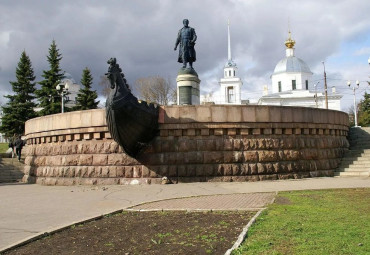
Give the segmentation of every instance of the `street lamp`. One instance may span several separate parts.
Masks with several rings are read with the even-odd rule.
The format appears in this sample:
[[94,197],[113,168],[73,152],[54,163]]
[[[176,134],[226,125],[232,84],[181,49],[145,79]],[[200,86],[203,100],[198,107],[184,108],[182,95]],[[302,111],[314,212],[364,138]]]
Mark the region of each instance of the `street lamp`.
[[317,86],[319,83],[318,81],[315,85],[314,83],[315,93],[315,100],[316,108],[318,108],[318,104],[317,93]]
[[[354,103],[354,111],[355,123],[355,127],[358,127],[357,122],[357,112],[356,97],[356,89],[360,88],[359,87],[359,83],[360,83],[357,79],[356,84],[358,86],[353,86]],[[348,81],[347,84],[349,88],[351,85],[351,81]]]
[[65,96],[67,95],[70,84],[71,83],[70,80],[66,79],[62,81],[56,86],[56,89],[61,98],[61,112],[64,113],[64,106]]
[[[370,58],[369,56],[368,61],[369,67],[370,65]],[[370,81],[368,81],[368,85],[370,85]]]
[[324,69],[324,80],[325,96],[325,106],[327,110],[328,108],[328,101],[327,86],[327,81],[325,67],[325,63],[323,60],[322,62]]

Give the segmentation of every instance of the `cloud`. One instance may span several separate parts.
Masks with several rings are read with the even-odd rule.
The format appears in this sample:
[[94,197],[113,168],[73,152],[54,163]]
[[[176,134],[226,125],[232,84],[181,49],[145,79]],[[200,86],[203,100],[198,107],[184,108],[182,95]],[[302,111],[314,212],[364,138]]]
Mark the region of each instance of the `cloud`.
[[361,48],[355,51],[354,54],[356,56],[366,55],[370,55],[370,47],[365,47]]
[[[277,62],[285,56],[284,42],[287,37],[288,23],[289,19],[293,38],[296,42],[296,56],[306,61],[313,71],[320,65],[322,60],[329,59],[340,51],[344,42],[351,42],[359,49],[367,47],[364,37],[370,33],[370,19],[368,13],[370,2],[358,0],[348,1],[343,0],[333,3],[329,0],[296,2],[286,0],[280,1],[257,0],[251,1],[232,0],[176,1],[167,0],[151,1],[76,0],[72,2],[59,0],[49,1],[36,0],[30,1],[6,1],[0,1],[0,48],[2,52],[0,84],[2,91],[10,93],[11,88],[8,80],[15,80],[15,69],[23,49],[29,54],[38,82],[42,79],[42,71],[49,69],[46,58],[50,44],[54,38],[63,57],[61,64],[62,69],[71,74],[76,81],[80,81],[83,68],[90,67],[94,80],[94,88],[100,92],[99,77],[107,71],[107,60],[111,57],[116,57],[128,81],[132,86],[137,78],[158,75],[169,77],[174,81],[181,64],[176,62],[178,53],[173,50],[178,30],[182,27],[182,20],[188,17],[191,26],[195,28],[198,36],[196,47],[197,61],[194,66],[201,79],[201,93],[207,93],[218,88],[218,80],[222,75],[222,68],[227,59],[227,19],[231,22],[232,55],[238,65],[240,76],[243,80],[243,92],[246,98],[262,94],[263,85],[270,83],[270,76]],[[341,67],[332,66],[333,70],[342,71]]]

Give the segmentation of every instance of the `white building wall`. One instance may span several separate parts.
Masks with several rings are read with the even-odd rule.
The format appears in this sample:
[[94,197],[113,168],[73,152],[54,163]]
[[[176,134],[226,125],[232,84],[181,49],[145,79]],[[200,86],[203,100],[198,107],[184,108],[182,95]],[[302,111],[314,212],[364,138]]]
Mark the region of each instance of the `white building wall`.
[[279,74],[275,74],[271,76],[272,82],[272,93],[279,93],[279,88],[278,84],[280,80],[281,82],[281,92],[288,91],[292,90],[292,80],[296,80],[296,90],[305,90],[306,88],[306,80],[308,80],[308,84],[309,84],[308,88],[310,89],[310,84],[312,75],[308,73],[281,73]]
[[66,107],[72,107],[76,106],[76,99],[80,89],[80,85],[75,83],[70,85],[69,86],[69,91],[68,89],[69,94],[67,95],[66,96]]
[[328,108],[331,109],[340,111],[341,110],[340,99],[333,100],[329,99],[328,102]]
[[0,134],[0,143],[8,143],[8,139],[5,138],[4,134]]
[[[220,93],[218,93],[218,98],[215,98],[215,103],[218,104],[241,104],[241,89],[242,83],[240,78],[222,78],[220,81]],[[229,95],[230,89],[228,88],[232,88],[233,92],[233,96]]]
[[[261,97],[257,105],[268,105],[287,106],[291,106],[308,107],[326,109],[325,98],[324,93],[317,93],[317,105],[314,97],[315,93],[310,91],[302,90],[300,91],[298,90],[291,93],[293,94],[286,94],[280,93],[280,96],[273,96]],[[341,95],[328,95],[328,108],[332,110],[336,110],[341,111],[340,105],[340,101],[342,97]]]

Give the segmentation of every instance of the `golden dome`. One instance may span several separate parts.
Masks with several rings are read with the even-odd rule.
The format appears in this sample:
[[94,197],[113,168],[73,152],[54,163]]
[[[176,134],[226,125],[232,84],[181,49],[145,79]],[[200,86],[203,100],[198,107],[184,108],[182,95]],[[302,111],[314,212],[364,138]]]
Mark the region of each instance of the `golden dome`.
[[289,48],[293,48],[295,44],[295,41],[291,39],[291,33],[289,30],[289,36],[287,40],[285,42],[286,47]]

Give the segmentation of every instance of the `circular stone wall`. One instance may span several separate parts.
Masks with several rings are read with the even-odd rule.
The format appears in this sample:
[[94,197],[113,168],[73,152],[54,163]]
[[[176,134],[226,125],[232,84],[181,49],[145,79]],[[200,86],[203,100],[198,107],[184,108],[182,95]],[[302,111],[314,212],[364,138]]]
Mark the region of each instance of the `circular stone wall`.
[[208,106],[161,106],[159,117],[159,133],[135,160],[123,152],[116,142],[112,140],[106,125],[104,109],[89,110],[52,115],[33,119],[26,122],[27,145],[25,148],[26,158],[24,182],[53,185],[96,184],[122,184],[159,183],[164,175],[174,182],[223,181],[249,181],[326,176],[332,176],[348,147],[347,135],[348,129],[348,115],[343,112],[311,108],[266,106],[231,106],[212,105]]

